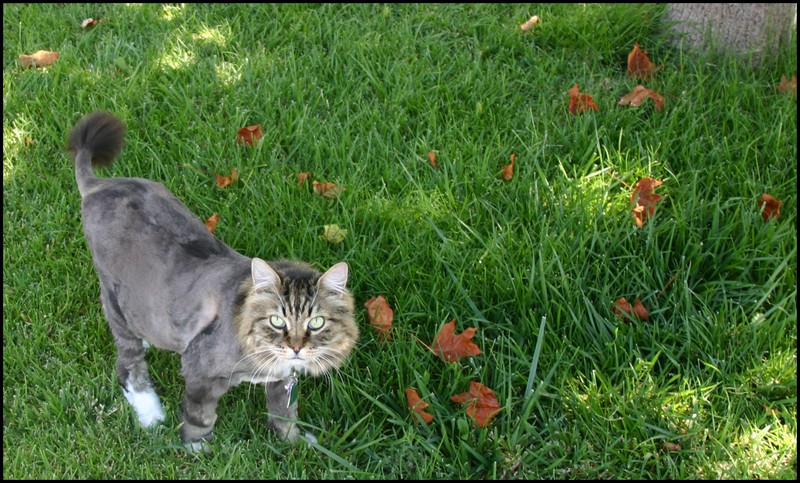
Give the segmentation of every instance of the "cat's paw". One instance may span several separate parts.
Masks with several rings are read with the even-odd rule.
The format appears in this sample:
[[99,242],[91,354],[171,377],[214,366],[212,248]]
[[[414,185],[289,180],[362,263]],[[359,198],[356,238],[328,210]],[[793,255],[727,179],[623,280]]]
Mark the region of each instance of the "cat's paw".
[[313,433],[309,432],[304,432],[300,437],[305,441],[317,444],[318,443],[318,439],[317,438]]
[[211,446],[204,440],[198,441],[192,441],[184,442],[184,447],[189,451],[193,453],[200,453],[211,454],[212,450]]
[[129,383],[127,387],[123,389],[123,393],[128,401],[134,409],[141,426],[149,429],[165,419],[165,416],[158,396],[153,389],[142,391],[134,391]]

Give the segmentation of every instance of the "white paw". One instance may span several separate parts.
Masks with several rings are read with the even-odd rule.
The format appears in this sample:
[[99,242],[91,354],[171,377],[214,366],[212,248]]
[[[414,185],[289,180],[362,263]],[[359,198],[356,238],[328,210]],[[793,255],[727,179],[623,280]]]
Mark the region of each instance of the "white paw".
[[198,453],[202,452],[208,454],[209,454],[213,451],[207,442],[203,440],[199,441],[196,441],[184,443],[184,447],[191,452]]
[[133,391],[129,382],[127,386],[123,391],[124,395],[135,411],[138,419],[142,427],[149,428],[164,420],[165,416],[158,396],[153,389],[145,391],[137,392]]
[[149,342],[143,339],[142,340],[142,344],[145,350],[148,350],[151,346]]
[[318,441],[315,435],[309,432],[305,432],[301,437],[306,440],[313,443],[318,443]]

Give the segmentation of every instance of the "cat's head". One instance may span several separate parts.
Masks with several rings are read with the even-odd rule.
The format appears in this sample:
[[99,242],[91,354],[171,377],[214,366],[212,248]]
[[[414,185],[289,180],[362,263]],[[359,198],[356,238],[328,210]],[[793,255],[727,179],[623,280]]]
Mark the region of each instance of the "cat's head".
[[317,376],[341,365],[356,344],[360,332],[354,319],[353,298],[346,288],[348,265],[344,262],[338,263],[322,274],[301,262],[288,261],[266,262],[255,257],[251,263],[252,283],[245,284],[246,291],[237,322],[238,337],[247,357],[253,361],[257,375],[283,377],[293,370]]

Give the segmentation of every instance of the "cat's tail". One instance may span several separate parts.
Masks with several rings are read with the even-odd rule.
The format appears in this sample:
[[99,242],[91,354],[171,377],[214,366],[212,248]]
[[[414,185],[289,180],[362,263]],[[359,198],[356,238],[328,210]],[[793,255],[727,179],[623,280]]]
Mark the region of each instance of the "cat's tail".
[[98,111],[84,116],[73,128],[69,134],[68,149],[72,152],[75,162],[76,179],[81,196],[85,196],[97,181],[92,168],[110,165],[122,149],[126,128],[123,122],[108,112]]

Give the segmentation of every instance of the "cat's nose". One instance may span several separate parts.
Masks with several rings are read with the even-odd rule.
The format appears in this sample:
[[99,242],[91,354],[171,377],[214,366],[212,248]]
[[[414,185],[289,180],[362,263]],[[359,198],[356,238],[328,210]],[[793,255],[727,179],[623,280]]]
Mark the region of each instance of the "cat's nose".
[[296,345],[292,346],[292,350],[296,353],[294,354],[299,354],[302,348],[302,346],[298,344],[299,345]]

